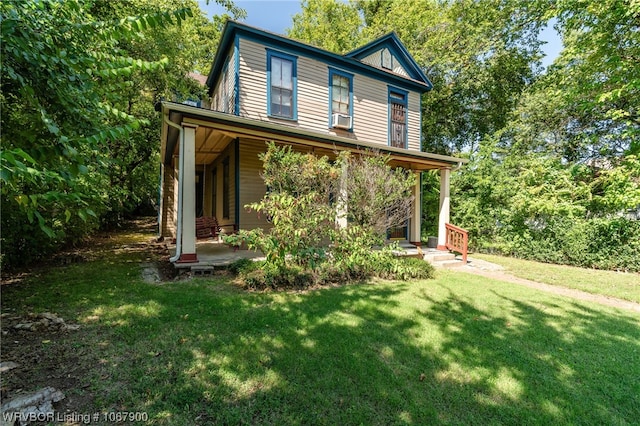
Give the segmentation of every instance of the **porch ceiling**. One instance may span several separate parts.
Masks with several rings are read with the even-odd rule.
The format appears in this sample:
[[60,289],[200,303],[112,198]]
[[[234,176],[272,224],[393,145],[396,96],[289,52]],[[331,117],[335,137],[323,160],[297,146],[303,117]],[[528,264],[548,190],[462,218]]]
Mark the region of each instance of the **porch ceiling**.
[[[289,126],[245,118],[175,103],[163,102],[163,112],[172,122],[179,124],[183,122],[198,125],[196,132],[196,164],[210,164],[235,137],[247,138],[267,141],[271,140],[287,144],[300,145],[332,151],[345,150],[364,153],[374,149],[390,156],[391,165],[419,171],[448,168],[467,162],[467,160],[443,155],[400,149],[369,142],[357,141],[341,137],[304,130]],[[178,131],[164,123],[162,149],[163,160],[168,164],[172,156],[178,153]]]
[[196,131],[195,140],[196,160],[195,158],[196,165],[205,164],[209,164],[215,160],[224,150],[233,139],[233,136],[209,127],[199,126]]

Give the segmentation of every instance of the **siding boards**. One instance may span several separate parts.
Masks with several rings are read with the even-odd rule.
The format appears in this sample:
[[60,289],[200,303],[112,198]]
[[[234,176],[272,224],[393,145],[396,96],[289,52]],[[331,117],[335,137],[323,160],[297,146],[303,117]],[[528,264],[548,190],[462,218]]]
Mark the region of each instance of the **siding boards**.
[[263,168],[262,162],[258,157],[259,154],[266,151],[266,145],[264,141],[260,141],[245,139],[240,139],[240,182],[239,186],[240,190],[240,225],[241,229],[252,229],[257,228],[268,229],[272,226],[266,221],[264,214],[259,218],[257,212],[246,209],[245,205],[256,202],[262,199],[266,192],[266,187],[260,174]]
[[[211,109],[222,112],[234,113],[235,103],[235,55],[233,47],[229,52],[226,60],[228,64],[226,73],[221,74],[217,81],[215,83],[215,88],[212,96]],[[227,90],[228,97],[226,101],[226,110],[225,107],[225,100],[223,94],[223,83],[225,79],[226,74]]]
[[240,78],[240,115],[246,117],[261,120],[267,120],[267,88],[266,65],[266,54],[265,47],[256,43],[240,38],[240,68],[239,72]]
[[[222,153],[218,156],[214,162],[207,166],[207,174],[211,177],[207,180],[208,186],[208,194],[205,198],[205,202],[209,202],[209,206],[205,206],[205,211],[212,211],[212,200],[213,184],[212,171],[216,169],[216,210],[216,217],[220,225],[231,225],[236,223],[235,210],[236,191],[235,178],[235,147],[236,141],[229,144]],[[229,165],[229,217],[224,219],[223,215],[224,194],[223,189],[223,176],[224,170],[223,163],[228,157]]]
[[177,188],[176,169],[174,169],[173,165],[163,165],[163,184],[162,193],[163,197],[162,201],[163,205],[161,219],[162,223],[161,236],[174,238],[176,233],[177,199]]
[[[310,130],[325,134],[333,134],[388,146],[388,86],[385,82],[362,75],[356,74],[353,81],[354,97],[354,125],[352,133],[329,128],[329,98],[328,65],[313,58],[297,55],[297,103],[298,121],[292,121],[267,117],[267,94],[266,53],[265,46],[253,41],[240,38],[240,115],[249,118],[280,123]],[[420,94],[416,92],[409,92],[408,109],[408,147],[412,150],[420,150]]]
[[421,151],[421,132],[420,123],[421,125],[420,111],[421,107],[420,94],[415,92],[409,92],[408,107],[408,150],[414,150]]

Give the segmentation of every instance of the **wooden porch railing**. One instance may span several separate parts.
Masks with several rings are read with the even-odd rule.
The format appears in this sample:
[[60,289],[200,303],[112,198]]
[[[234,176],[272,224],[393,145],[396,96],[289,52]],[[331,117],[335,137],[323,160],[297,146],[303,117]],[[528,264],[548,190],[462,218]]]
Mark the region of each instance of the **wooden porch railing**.
[[463,263],[466,265],[467,261],[468,247],[468,231],[462,228],[461,228],[448,223],[445,224],[446,232],[446,249],[459,252],[463,255],[462,256]]

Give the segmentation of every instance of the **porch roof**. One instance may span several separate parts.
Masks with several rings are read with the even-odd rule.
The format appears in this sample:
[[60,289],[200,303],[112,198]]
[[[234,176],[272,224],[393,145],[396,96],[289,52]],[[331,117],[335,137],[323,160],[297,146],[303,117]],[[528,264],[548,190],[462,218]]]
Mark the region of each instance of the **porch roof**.
[[[162,105],[162,112],[164,117],[179,125],[184,122],[215,129],[228,135],[255,139],[272,140],[280,142],[339,150],[346,150],[358,152],[365,152],[369,150],[376,150],[390,156],[392,162],[402,163],[412,169],[417,170],[423,170],[449,168],[469,162],[468,160],[445,155],[402,149],[371,142],[351,139],[334,135],[321,133],[283,124],[252,119],[215,111],[172,102],[164,101]],[[161,159],[166,164],[170,164],[178,141],[178,131],[163,122],[161,148]]]

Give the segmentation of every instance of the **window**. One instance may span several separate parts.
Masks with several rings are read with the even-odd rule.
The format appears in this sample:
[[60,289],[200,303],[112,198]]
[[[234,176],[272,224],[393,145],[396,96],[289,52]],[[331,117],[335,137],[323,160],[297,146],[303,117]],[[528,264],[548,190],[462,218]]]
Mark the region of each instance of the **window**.
[[223,219],[230,219],[230,174],[229,157],[226,157],[223,161],[223,213]]
[[388,96],[389,102],[389,145],[393,147],[402,148],[407,148],[407,102],[408,92],[396,89],[389,88],[389,92]]
[[267,49],[268,111],[268,115],[275,117],[297,120],[296,99],[296,86],[297,80],[296,57],[273,51]]
[[218,181],[217,174],[217,168],[214,168],[212,174],[212,216],[217,217],[217,191],[218,193],[217,186]]
[[[353,117],[353,75],[332,69],[329,69],[329,79],[330,125],[329,127],[334,127],[333,114],[339,114],[343,116]],[[347,118],[346,125],[342,124],[340,126],[352,130],[352,121]]]
[[229,63],[228,58],[223,68],[220,90],[221,103],[221,107],[220,111],[227,113],[229,112],[229,102],[230,98],[229,94],[228,75],[228,67]]

